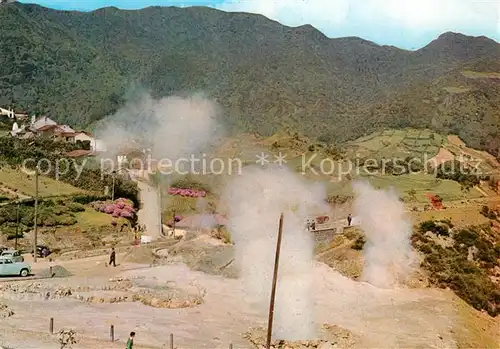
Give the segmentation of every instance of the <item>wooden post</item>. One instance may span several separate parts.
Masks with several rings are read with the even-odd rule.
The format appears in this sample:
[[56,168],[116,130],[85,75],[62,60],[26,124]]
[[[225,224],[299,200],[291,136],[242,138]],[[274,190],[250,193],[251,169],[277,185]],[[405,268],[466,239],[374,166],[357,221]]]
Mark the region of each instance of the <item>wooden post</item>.
[[269,349],[271,348],[272,329],[273,325],[274,307],[276,291],[276,287],[277,283],[279,262],[281,243],[282,239],[283,219],[283,213],[281,213],[279,224],[276,252],[275,256],[274,271],[272,286],[270,303],[268,324],[267,339],[267,343],[266,348]]
[[231,342],[229,345],[229,349],[233,349],[233,345]]
[[115,183],[116,171],[113,171],[112,174],[112,196],[111,200],[114,201],[115,191]]
[[174,349],[174,342],[173,335],[171,332],[170,337],[170,349]]
[[111,342],[114,342],[114,325],[110,325],[110,338]]
[[173,236],[175,239],[175,229],[176,225],[175,216],[175,211],[173,211]]
[[53,334],[54,328],[54,319],[52,318],[50,318],[49,329],[49,333],[52,334]]
[[19,226],[19,216],[20,204],[19,200],[17,204],[16,219],[16,229],[15,244],[15,248],[13,249],[17,250],[18,244]]
[[34,218],[34,234],[33,245],[34,263],[38,262],[37,261],[37,234],[38,226],[37,228],[38,212],[38,175],[39,173],[38,164],[35,170],[35,197]]

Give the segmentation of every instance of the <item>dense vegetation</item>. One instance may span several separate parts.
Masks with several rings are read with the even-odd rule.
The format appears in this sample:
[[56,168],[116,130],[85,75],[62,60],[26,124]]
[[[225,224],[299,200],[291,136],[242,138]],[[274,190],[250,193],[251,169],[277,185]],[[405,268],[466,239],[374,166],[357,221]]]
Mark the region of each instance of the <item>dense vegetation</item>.
[[151,7],[138,11],[122,11],[115,8],[106,8],[87,13],[51,10],[35,5],[13,3],[0,7],[0,105],[14,105],[31,113],[45,114],[76,126],[85,126],[115,111],[136,90],[134,86],[144,87],[156,96],[203,91],[215,99],[224,107],[225,113],[221,117],[227,128],[237,132],[243,130],[269,135],[284,127],[288,127],[310,137],[318,137],[322,142],[342,141],[389,127],[427,127],[443,132],[455,132],[473,147],[481,147],[497,155],[500,144],[500,111],[497,107],[500,101],[500,85],[494,75],[481,73],[499,72],[500,45],[484,37],[474,38],[448,32],[420,50],[412,52],[375,44],[358,38],[329,39],[311,26],[287,27],[259,15],[223,12],[208,8]]
[[[28,200],[19,204],[11,203],[0,207],[0,231],[10,239],[15,238],[17,233],[17,237],[22,238],[24,232],[29,231],[34,225],[34,200]],[[74,213],[85,211],[84,206],[70,201],[47,199],[49,200],[42,200],[39,205],[37,224],[40,227],[71,226],[78,222]],[[19,217],[19,226],[17,226],[17,220]]]
[[[444,221],[438,222],[429,221],[421,223],[413,237],[413,242],[415,247],[425,255],[422,266],[429,271],[430,281],[441,287],[450,287],[456,294],[478,310],[485,310],[492,316],[500,315],[500,290],[490,277],[495,267],[499,266],[500,252],[500,244],[495,240],[493,231],[490,226],[473,227],[453,230],[449,222]],[[429,232],[447,239],[452,239],[450,244],[442,244],[428,234]],[[471,258],[470,251],[475,251]]]
[[489,180],[489,176],[482,176],[476,173],[475,170],[476,169],[464,167],[462,163],[457,160],[449,161],[442,164],[437,168],[436,175],[437,178],[451,180],[455,181],[461,184],[462,188],[467,190],[479,184],[481,180]]
[[[37,165],[41,173],[48,176],[65,182],[82,189],[97,193],[103,194],[106,187],[111,188],[113,179],[109,173],[101,171],[99,167],[93,165],[85,159],[82,160],[65,157],[65,153],[69,151],[74,150],[77,145],[63,142],[54,142],[48,139],[38,138],[34,140],[25,140],[8,137],[0,137],[0,160],[4,166],[9,166],[14,168],[24,166],[30,170],[34,170]],[[138,190],[137,185],[133,182],[116,176],[115,185],[115,197],[122,197],[127,198],[133,201],[136,207],[138,207]],[[90,199],[95,198],[91,194]],[[79,169],[83,170],[78,174]],[[59,166],[55,165],[59,162]]]

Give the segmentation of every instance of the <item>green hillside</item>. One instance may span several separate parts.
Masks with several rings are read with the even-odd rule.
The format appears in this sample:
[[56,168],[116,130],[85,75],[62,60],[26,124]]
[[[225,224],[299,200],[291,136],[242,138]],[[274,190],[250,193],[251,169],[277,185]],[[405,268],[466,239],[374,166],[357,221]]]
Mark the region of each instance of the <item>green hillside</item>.
[[151,7],[136,11],[123,11],[112,7],[89,12],[57,11],[34,5],[12,3],[0,7],[0,105],[12,105],[36,114],[48,114],[59,120],[83,127],[115,111],[131,94],[142,87],[157,97],[180,93],[204,92],[222,105],[225,113],[220,117],[229,130],[253,132],[268,136],[286,127],[321,141],[336,142],[351,140],[378,130],[403,127],[430,128],[441,133],[456,133],[471,146],[483,148],[497,156],[500,143],[500,96],[499,71],[500,44],[485,37],[470,37],[453,33],[445,33],[422,49],[412,52],[375,44],[358,38],[329,39],[310,25],[293,28],[285,26],[259,15],[240,13],[228,13],[204,7]]

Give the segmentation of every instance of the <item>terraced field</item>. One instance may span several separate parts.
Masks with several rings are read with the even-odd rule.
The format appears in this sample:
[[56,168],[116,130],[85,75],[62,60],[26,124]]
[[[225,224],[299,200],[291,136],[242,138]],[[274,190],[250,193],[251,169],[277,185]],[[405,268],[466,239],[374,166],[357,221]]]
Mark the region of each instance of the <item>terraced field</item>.
[[388,158],[399,158],[414,157],[422,159],[429,159],[435,156],[446,141],[444,137],[436,133],[429,130],[403,129],[405,130],[386,130],[363,137],[346,144],[347,151],[345,155],[349,158],[356,158],[356,157],[377,159]]

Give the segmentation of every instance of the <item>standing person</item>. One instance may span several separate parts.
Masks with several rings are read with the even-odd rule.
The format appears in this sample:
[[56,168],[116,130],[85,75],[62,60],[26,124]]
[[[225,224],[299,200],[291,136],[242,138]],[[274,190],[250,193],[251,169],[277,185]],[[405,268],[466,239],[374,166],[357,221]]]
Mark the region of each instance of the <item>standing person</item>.
[[126,349],[133,349],[133,341],[135,337],[135,332],[131,332],[128,340],[126,344]]
[[115,268],[116,266],[116,255],[115,250],[116,249],[112,248],[110,256],[109,265],[111,265],[112,264]]
[[351,214],[349,214],[347,218],[348,226],[351,226],[352,218]]

